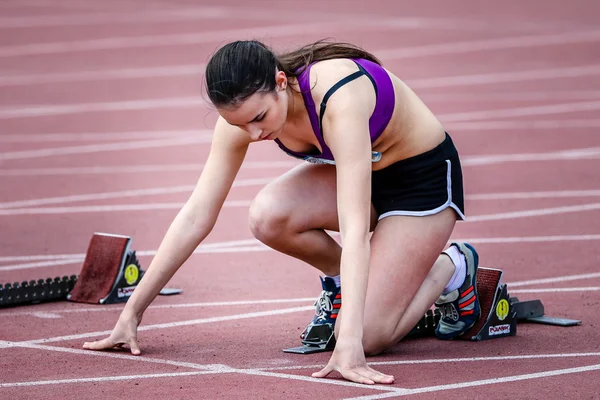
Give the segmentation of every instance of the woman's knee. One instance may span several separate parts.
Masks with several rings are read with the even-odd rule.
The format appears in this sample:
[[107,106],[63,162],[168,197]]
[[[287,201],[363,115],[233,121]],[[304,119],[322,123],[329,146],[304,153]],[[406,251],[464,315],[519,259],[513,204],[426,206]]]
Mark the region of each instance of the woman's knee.
[[380,326],[367,326],[365,325],[363,329],[363,349],[366,355],[373,356],[381,353],[392,347],[395,343],[393,336],[393,332],[390,330]]
[[280,202],[277,202],[275,198],[267,193],[260,192],[251,204],[249,211],[249,227],[254,237],[264,243],[272,242],[282,237],[288,229],[290,212],[284,209],[285,205]]

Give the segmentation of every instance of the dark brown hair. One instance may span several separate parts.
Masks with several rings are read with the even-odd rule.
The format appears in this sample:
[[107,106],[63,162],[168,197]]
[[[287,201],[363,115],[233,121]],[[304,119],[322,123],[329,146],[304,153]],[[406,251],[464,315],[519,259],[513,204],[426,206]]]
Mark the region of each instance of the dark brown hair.
[[275,75],[277,69],[284,72],[288,77],[295,77],[312,62],[341,58],[361,58],[369,60],[381,65],[380,61],[374,56],[361,48],[348,43],[334,42],[323,40],[307,45],[293,51],[277,55],[269,48],[261,42],[252,40],[250,41],[236,41],[223,46],[212,56],[207,65],[205,75],[208,97],[213,104],[218,107],[235,107],[258,91],[269,92],[274,91],[276,86]]

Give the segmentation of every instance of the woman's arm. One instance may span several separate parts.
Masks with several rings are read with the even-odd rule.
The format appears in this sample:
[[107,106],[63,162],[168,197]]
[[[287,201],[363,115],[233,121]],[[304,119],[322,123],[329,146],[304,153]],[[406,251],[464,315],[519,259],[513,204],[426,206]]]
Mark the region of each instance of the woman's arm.
[[327,366],[313,376],[324,377],[334,370],[338,371],[347,379],[360,383],[393,383],[394,377],[379,373],[367,366],[362,344],[364,312],[369,270],[370,250],[369,232],[371,205],[372,146],[369,131],[369,119],[374,107],[375,97],[371,82],[365,77],[363,81],[357,80],[342,87],[329,98],[322,125],[326,140],[336,162],[337,206],[342,247],[341,264],[341,275],[343,307],[335,350]]
[[337,206],[341,241],[342,245],[341,266],[342,295],[344,307],[344,312],[340,322],[338,342],[350,341],[362,343],[362,329],[370,255],[369,233],[371,202],[371,147],[367,114],[351,104],[342,105],[342,100],[329,106],[327,112],[333,111],[333,105],[345,110],[343,118],[337,112],[331,112],[327,126],[330,133],[328,144],[334,156],[336,163]]
[[125,306],[124,312],[140,317],[143,312],[164,286],[198,246],[212,230],[228,193],[245,156],[249,142],[248,136],[240,129],[229,125],[220,118],[214,132],[212,145],[207,161],[195,188],[187,202],[177,215],[167,231],[157,252],[139,284]]
[[143,277],[126,304],[111,337],[103,340],[84,344],[84,348],[99,350],[114,347],[127,343],[131,346],[133,354],[139,354],[139,348],[136,341],[136,331],[145,310],[175,273],[211,231],[244,158],[250,141],[248,135],[240,129],[232,126],[219,118],[214,133],[210,152],[207,161],[195,188],[188,200],[170,225],[155,256],[146,271]]

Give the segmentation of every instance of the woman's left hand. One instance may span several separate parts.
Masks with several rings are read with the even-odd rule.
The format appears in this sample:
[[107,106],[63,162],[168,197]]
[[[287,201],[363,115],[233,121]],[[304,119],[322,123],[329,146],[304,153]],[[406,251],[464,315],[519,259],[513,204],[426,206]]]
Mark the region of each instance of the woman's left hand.
[[394,383],[394,377],[390,375],[386,375],[375,370],[367,365],[362,344],[359,340],[358,342],[338,342],[330,359],[326,367],[320,371],[312,374],[312,377],[321,378],[325,377],[333,371],[338,371],[344,378],[353,382],[365,384],[383,383],[388,384]]

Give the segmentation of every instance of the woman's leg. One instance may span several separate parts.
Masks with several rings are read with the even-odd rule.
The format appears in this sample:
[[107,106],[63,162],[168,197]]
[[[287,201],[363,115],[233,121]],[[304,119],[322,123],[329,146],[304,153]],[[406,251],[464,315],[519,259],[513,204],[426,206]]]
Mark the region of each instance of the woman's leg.
[[371,240],[371,260],[365,310],[364,333],[364,346],[366,354],[376,354],[387,349],[396,343],[414,327],[439,296],[455,271],[455,266],[447,255],[441,253],[449,239],[456,221],[456,215],[453,209],[449,208],[437,214],[423,217],[399,216],[391,216],[379,221]]
[[[385,350],[397,342],[413,328],[440,295],[456,269],[449,257],[441,253],[450,236],[456,221],[456,215],[452,209],[447,209],[438,214],[425,217],[390,216],[378,222],[372,209],[372,227],[375,231],[371,239],[371,260],[365,312],[364,341],[366,351],[372,354]],[[257,239],[276,250],[304,261],[330,276],[338,275],[340,270],[341,246],[323,230],[338,231],[335,167],[328,165],[301,164],[268,185],[258,194],[251,206],[249,216],[251,230]]]
[[[329,276],[339,275],[340,268],[341,248],[338,243],[327,234],[324,230],[339,231],[336,196],[336,172],[334,166],[326,165],[303,164],[294,168],[264,188],[257,196],[250,207],[249,216],[250,229],[256,238],[271,248],[306,262]],[[373,210],[372,227],[376,224],[375,214]]]

